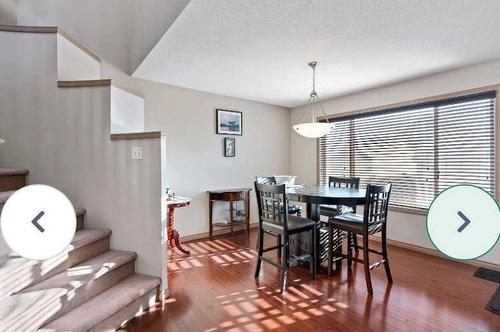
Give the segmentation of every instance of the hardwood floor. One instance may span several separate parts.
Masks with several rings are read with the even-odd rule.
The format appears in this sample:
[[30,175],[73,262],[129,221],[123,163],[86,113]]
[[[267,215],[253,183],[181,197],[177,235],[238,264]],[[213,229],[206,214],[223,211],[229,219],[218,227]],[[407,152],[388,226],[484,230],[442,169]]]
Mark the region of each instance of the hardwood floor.
[[500,331],[500,317],[484,309],[486,304],[497,288],[497,284],[473,277],[474,267],[464,264],[422,254],[396,247],[389,247],[389,257],[394,279],[393,287],[388,287],[383,267],[372,271],[374,297],[367,296],[362,265],[354,263],[351,271],[344,262],[341,270],[329,279],[323,266],[315,282],[309,278],[307,266],[293,266],[289,274],[287,292],[283,295],[277,293],[279,279],[278,270],[265,262],[258,280],[253,277],[256,261],[255,247],[256,232],[252,231],[249,238],[243,233],[217,239],[196,241],[184,244],[191,253],[191,257],[184,257],[177,252],[170,256],[168,265],[170,296],[166,301],[129,323],[122,331],[282,331]]

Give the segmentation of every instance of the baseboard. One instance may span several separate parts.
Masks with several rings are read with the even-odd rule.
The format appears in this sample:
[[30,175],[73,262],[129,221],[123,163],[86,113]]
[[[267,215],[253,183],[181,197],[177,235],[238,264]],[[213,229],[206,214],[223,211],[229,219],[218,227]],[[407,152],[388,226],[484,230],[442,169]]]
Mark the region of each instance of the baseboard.
[[[204,232],[202,233],[185,236],[180,237],[181,242],[185,242],[209,238],[209,232]],[[251,222],[250,225],[250,229],[253,229],[258,227],[258,223],[256,222]],[[224,234],[228,234],[230,233],[223,231],[225,230],[221,230],[219,231],[214,233],[215,236]]]
[[[456,260],[444,255],[437,250],[432,249],[416,245],[406,243],[395,240],[388,239],[387,241],[388,245],[398,247],[409,250],[421,253],[454,261],[474,266],[487,268],[493,270],[500,271],[500,265],[493,263],[488,262],[479,260]],[[372,240],[377,242],[381,242],[381,238],[377,236],[370,236],[370,240]]]

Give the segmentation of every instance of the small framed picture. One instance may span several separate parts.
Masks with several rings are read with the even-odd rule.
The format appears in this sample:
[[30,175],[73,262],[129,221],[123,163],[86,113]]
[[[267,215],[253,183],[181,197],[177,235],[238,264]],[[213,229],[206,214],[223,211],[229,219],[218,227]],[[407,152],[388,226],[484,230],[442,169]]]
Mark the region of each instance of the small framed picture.
[[224,138],[224,156],[227,157],[235,157],[235,138]]
[[216,111],[216,130],[217,134],[228,135],[242,135],[242,112],[218,109]]

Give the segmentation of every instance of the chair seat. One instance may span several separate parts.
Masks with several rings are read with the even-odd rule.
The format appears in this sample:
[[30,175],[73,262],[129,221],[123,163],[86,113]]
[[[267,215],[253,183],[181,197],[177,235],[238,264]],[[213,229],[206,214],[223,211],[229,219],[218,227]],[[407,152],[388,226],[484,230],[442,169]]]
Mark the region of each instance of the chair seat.
[[[310,219],[299,217],[288,215],[288,233],[295,233],[303,231],[309,228],[315,227],[315,221]],[[283,225],[275,223],[267,222],[263,222],[262,225],[265,230],[269,230],[278,233],[283,233]]]
[[329,217],[334,217],[343,214],[351,212],[354,210],[350,207],[341,205],[320,205],[320,215],[328,216]]
[[[350,213],[345,214],[338,215],[329,220],[329,223],[340,229],[348,232],[352,232],[358,234],[363,234],[363,216],[358,214]],[[369,225],[368,230],[368,234],[375,234],[381,230],[382,224],[380,223],[374,223]]]
[[346,213],[344,214],[338,215],[330,219],[329,223],[334,225],[336,227],[349,232],[359,233],[358,234],[363,232],[363,216],[358,214],[350,213]]

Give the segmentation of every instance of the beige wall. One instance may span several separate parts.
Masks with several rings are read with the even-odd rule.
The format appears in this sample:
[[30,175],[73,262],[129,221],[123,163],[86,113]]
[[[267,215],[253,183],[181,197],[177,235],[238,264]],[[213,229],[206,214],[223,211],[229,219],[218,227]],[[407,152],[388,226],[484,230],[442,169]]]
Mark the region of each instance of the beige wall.
[[[500,60],[489,62],[472,66],[402,83],[358,93],[343,97],[324,101],[324,107],[328,114],[336,114],[397,103],[486,86],[500,83]],[[291,153],[290,172],[299,176],[298,183],[317,183],[317,157],[316,140],[306,139],[294,133],[290,133]],[[390,239],[415,245],[434,249],[427,235],[425,225],[425,216],[415,215],[392,211],[390,215],[390,225],[387,230]],[[497,245],[490,253],[480,259],[500,265],[500,246]],[[291,113],[291,125],[296,124],[302,116],[303,108],[294,108]],[[499,152],[500,145],[497,139],[497,155]],[[499,178],[498,173],[499,168],[497,165],[497,178]],[[321,94],[321,86],[318,90]]]
[[[288,109],[246,100],[207,93],[131,78],[108,64],[104,64],[102,68],[103,77],[111,77],[122,86],[141,92],[145,95],[146,123],[146,130],[161,130],[167,133],[167,172],[168,184],[176,194],[191,197],[193,201],[189,207],[178,210],[177,219],[177,228],[182,236],[195,235],[208,232],[208,197],[205,191],[213,189],[252,187],[255,176],[273,174],[289,174],[290,130],[290,113]],[[215,116],[217,108],[243,111],[243,136],[236,136],[236,158],[227,158],[223,154],[223,135],[217,135],[215,129]],[[257,219],[256,203],[253,196],[251,202],[252,207],[251,216],[253,221]],[[221,204],[219,208],[225,212],[226,207]]]

